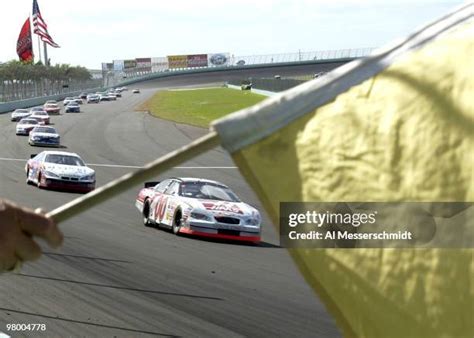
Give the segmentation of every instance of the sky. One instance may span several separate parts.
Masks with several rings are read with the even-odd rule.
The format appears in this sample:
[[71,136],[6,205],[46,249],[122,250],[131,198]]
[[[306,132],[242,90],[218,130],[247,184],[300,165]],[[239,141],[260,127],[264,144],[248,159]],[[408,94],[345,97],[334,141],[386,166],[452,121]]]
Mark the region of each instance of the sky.
[[[225,52],[239,56],[378,47],[409,34],[417,28],[445,14],[465,1],[407,0],[191,0],[84,0],[80,1],[62,0],[37,0],[43,17],[48,25],[49,33],[62,48],[57,49],[49,48],[48,53],[52,63],[64,63],[83,66],[93,69],[101,69],[101,62],[111,62],[115,59],[130,59],[142,57],[157,57],[171,55]],[[31,12],[33,0],[15,0],[3,5],[0,14],[1,33],[0,38],[0,63],[16,58],[16,42],[22,25]],[[37,55],[37,38],[34,34],[33,44]]]

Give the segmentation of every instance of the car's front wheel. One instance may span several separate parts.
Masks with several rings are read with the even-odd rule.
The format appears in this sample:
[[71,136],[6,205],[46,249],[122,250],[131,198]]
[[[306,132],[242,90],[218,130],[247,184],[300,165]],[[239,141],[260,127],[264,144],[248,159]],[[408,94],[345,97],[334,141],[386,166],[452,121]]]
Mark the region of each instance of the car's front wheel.
[[38,175],[37,182],[37,186],[38,188],[42,188],[42,187],[41,183],[42,179],[41,171]]

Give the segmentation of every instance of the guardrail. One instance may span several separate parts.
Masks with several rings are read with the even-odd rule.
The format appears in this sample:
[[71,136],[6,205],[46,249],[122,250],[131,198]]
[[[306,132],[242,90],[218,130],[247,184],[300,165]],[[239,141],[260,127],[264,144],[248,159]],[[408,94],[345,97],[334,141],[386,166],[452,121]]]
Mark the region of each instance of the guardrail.
[[[82,90],[78,91],[63,93],[54,95],[44,96],[14,101],[4,102],[0,103],[0,114],[4,113],[11,112],[16,109],[26,108],[43,105],[46,101],[51,100],[61,101],[68,96],[76,96],[80,94]],[[93,92],[106,90],[100,86],[96,88],[90,88],[89,91]]]
[[79,91],[84,91],[91,88],[102,87],[103,84],[101,79],[88,81],[76,82],[52,82],[45,79],[35,81],[30,80],[20,81],[10,81],[0,82],[0,103],[22,100],[36,97],[58,95]]

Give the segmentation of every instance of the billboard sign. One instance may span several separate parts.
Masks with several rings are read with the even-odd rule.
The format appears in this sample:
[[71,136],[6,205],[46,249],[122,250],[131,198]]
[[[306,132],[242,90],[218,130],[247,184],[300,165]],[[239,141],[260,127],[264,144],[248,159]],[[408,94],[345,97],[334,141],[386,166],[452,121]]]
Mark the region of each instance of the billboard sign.
[[126,60],[122,61],[124,62],[124,69],[129,69],[138,67],[137,66],[137,61],[134,59],[129,59],[131,60]]
[[208,63],[208,61],[207,54],[199,54],[195,55],[188,55],[187,58],[187,66],[188,68],[201,67],[207,67]]
[[152,67],[152,59],[150,58],[136,58],[136,66],[138,71],[147,72],[151,71]]
[[209,60],[208,64],[210,67],[217,66],[225,66],[229,65],[230,61],[230,54],[228,53],[216,53],[214,54],[209,54],[208,56],[208,60]]
[[124,67],[124,60],[114,60],[113,63],[113,67],[114,71],[123,71]]
[[165,71],[168,70],[169,66],[168,65],[168,58],[166,57],[157,57],[151,59],[152,65],[152,71],[155,72]]
[[171,56],[168,56],[169,69],[186,68],[187,68],[187,55],[175,55]]

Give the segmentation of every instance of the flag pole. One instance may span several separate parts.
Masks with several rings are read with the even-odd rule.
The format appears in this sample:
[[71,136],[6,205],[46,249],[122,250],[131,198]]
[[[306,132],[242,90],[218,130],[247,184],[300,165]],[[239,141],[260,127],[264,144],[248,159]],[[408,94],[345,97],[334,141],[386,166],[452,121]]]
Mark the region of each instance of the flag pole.
[[41,59],[42,57],[41,48],[40,39],[39,35],[37,35],[38,49],[39,60],[41,63],[42,59]]
[[100,203],[104,202],[138,184],[142,184],[147,180],[157,176],[179,164],[191,159],[198,155],[216,147],[221,143],[218,135],[214,130],[207,134],[182,147],[159,158],[147,164],[142,168],[130,173],[126,174],[119,178],[81,197],[75,199],[45,214],[54,219],[57,223],[61,223],[78,214],[94,207]]
[[49,66],[49,63],[47,51],[47,46],[46,42],[43,41],[44,53],[44,62],[45,66]]

